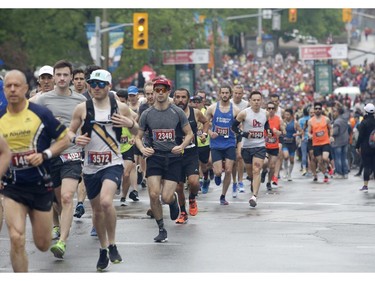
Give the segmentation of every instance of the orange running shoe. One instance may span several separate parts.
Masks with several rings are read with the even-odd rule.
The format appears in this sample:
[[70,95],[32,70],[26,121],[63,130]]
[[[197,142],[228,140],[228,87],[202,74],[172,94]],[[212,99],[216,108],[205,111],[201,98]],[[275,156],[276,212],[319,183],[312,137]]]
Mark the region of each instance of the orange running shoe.
[[175,220],[176,224],[186,224],[188,220],[188,216],[186,212],[181,212],[181,213],[178,219]]
[[272,184],[277,186],[278,184],[278,178],[276,176],[272,176]]
[[197,215],[198,211],[198,209],[196,199],[189,199],[189,214],[193,216]]

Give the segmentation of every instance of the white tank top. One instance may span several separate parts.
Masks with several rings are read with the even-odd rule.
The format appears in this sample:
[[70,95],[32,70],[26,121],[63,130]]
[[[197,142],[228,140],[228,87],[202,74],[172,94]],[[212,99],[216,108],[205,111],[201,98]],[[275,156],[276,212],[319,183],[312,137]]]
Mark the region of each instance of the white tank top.
[[259,112],[255,113],[251,108],[246,108],[246,117],[243,123],[243,131],[249,133],[249,138],[243,138],[242,140],[243,144],[243,148],[265,147],[264,126],[267,120],[266,110],[261,108]]
[[85,157],[84,161],[83,172],[85,174],[93,174],[101,170],[112,166],[119,165],[123,165],[122,156],[120,152],[120,144],[116,137],[115,131],[113,129],[113,125],[111,119],[110,112],[110,108],[104,110],[95,108],[94,104],[95,116],[95,120],[96,124],[93,127],[91,134],[91,140],[84,148],[84,153]]

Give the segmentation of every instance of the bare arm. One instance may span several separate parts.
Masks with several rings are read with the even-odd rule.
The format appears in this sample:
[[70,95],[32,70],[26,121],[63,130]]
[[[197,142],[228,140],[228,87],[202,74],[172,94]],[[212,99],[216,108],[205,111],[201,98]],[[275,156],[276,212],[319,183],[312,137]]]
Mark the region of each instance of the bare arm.
[[180,145],[173,147],[174,148],[170,151],[174,154],[181,154],[187,145],[189,145],[194,136],[193,132],[189,123],[182,128],[182,129],[185,134],[184,140],[183,141]]
[[8,145],[6,141],[3,137],[0,137],[0,178],[2,177],[8,168],[11,158],[11,152]]
[[118,113],[113,114],[112,119],[113,122],[115,127],[125,127],[129,128],[130,132],[132,135],[136,135],[138,131],[139,127],[138,124],[133,117],[130,108],[125,104],[117,101],[118,105],[120,114]]

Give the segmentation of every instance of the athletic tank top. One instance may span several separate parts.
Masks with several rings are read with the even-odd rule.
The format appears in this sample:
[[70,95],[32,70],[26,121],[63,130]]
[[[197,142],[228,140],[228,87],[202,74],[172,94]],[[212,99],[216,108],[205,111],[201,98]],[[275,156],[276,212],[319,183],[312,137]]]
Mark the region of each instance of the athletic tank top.
[[[272,135],[270,135],[266,136],[265,141],[267,150],[268,149],[278,149],[279,147],[279,137],[274,134]],[[280,123],[281,123],[280,118],[280,117],[276,115],[274,116],[269,118],[268,121],[270,128],[271,132],[273,129],[277,129],[279,131],[281,130]]]
[[313,146],[319,146],[323,145],[328,144],[330,143],[326,119],[323,115],[318,123],[317,119],[314,115],[311,119],[312,135],[312,142]]
[[236,138],[234,133],[231,129],[232,124],[234,120],[233,106],[231,102],[229,111],[225,113],[220,111],[220,107],[219,106],[220,102],[217,102],[216,110],[215,111],[212,122],[212,131],[218,133],[218,135],[215,139],[211,138],[210,143],[210,147],[213,149],[226,149],[230,147],[236,147]]
[[266,110],[261,108],[259,112],[255,113],[251,108],[246,108],[246,117],[243,123],[243,131],[249,133],[249,138],[243,138],[243,148],[265,147],[264,127],[267,120]]
[[[210,146],[210,139],[209,135],[206,136],[206,140],[203,144],[201,141],[199,137],[200,136],[203,134],[203,124],[199,122],[198,124],[197,137],[197,141],[198,147]],[[203,114],[204,116],[206,112],[206,108],[202,108],[201,111]]]

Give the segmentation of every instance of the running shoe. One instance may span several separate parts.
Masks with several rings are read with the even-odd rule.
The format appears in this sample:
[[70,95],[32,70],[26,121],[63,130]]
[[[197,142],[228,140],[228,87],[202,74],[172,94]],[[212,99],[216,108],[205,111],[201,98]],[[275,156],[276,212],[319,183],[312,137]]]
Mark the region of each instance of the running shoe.
[[107,249],[100,249],[100,255],[97,264],[97,271],[104,271],[109,268],[110,264],[109,254],[109,250]]
[[243,182],[238,182],[238,189],[239,193],[244,193],[245,191],[245,190]]
[[163,243],[167,241],[168,241],[167,235],[167,231],[164,229],[159,229],[159,232],[158,237],[157,235],[154,239],[155,242]]
[[271,180],[272,185],[276,186],[277,188],[278,184],[278,177],[274,176],[272,176],[272,182]]
[[145,178],[144,178],[141,183],[141,187],[144,188],[148,187],[147,186],[147,182]]
[[201,189],[203,194],[207,194],[209,189],[210,181],[209,179],[203,181],[202,189]]
[[73,216],[77,218],[81,218],[84,213],[85,213],[85,209],[83,204],[82,203],[78,203],[76,207],[75,212]]
[[175,199],[170,205],[169,203],[170,212],[170,216],[171,220],[175,220],[179,217],[180,213],[180,208],[177,194],[175,191],[174,194]]
[[263,169],[261,173],[261,183],[264,183],[265,181],[266,175],[268,172],[268,170],[267,169]]
[[58,240],[60,237],[60,230],[59,226],[54,226],[52,230],[52,240]]
[[96,230],[94,226],[93,226],[91,230],[90,235],[91,236],[95,237],[98,236]]
[[181,212],[180,216],[179,217],[175,222],[177,223],[175,224],[186,224],[188,220],[188,216],[186,212]]
[[215,183],[218,187],[221,183],[221,176],[216,176],[214,177],[215,181]]
[[302,170],[302,176],[306,176],[307,172],[307,170],[308,169],[304,168]]
[[198,212],[197,202],[196,199],[189,199],[189,214],[193,216],[196,216]]
[[137,190],[134,190],[129,193],[129,198],[136,202],[137,201],[139,201],[138,192]]
[[361,191],[366,191],[367,192],[368,191],[368,187],[364,185],[361,189],[358,190]]
[[317,182],[318,180],[317,176],[314,176],[313,181],[313,182]]
[[66,249],[66,243],[60,240],[50,248],[50,251],[55,255],[53,256],[59,259],[63,259],[63,257],[65,253]]
[[120,202],[120,206],[128,206],[127,201],[126,203],[126,198],[125,197],[121,197]]
[[221,196],[220,199],[220,205],[228,205],[230,204],[226,201],[225,197]]
[[201,177],[199,180],[200,190],[202,190],[203,183],[203,179]]
[[252,207],[256,207],[257,203],[257,199],[256,196],[253,195],[249,201],[250,206]]
[[237,197],[238,192],[237,183],[233,183],[232,190],[232,197],[235,198]]
[[270,182],[267,182],[266,185],[268,191],[272,191],[272,187]]
[[328,183],[328,176],[326,173],[324,176],[324,183]]
[[108,246],[109,257],[111,262],[115,264],[121,263],[122,262],[122,258],[119,253],[115,244]]
[[288,173],[287,179],[288,181],[292,181],[292,179],[291,174]]

